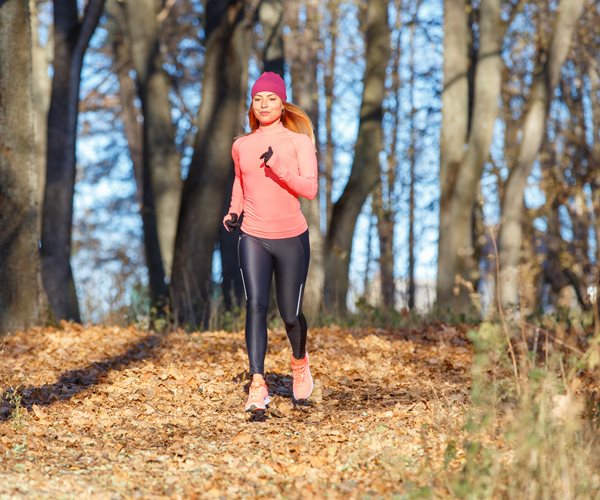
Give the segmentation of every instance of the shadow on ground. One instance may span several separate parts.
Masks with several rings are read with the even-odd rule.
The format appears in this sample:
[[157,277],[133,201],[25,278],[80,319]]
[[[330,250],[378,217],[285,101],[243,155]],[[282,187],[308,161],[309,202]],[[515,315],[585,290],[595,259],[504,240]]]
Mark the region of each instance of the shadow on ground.
[[102,383],[111,371],[121,370],[134,363],[155,357],[164,342],[165,336],[153,333],[132,344],[124,353],[98,362],[93,362],[82,368],[68,371],[62,374],[56,382],[39,386],[22,387],[14,389],[6,389],[0,396],[0,421],[5,421],[9,419],[18,399],[18,405],[30,411],[33,405],[48,406],[58,401],[67,400],[93,386]]

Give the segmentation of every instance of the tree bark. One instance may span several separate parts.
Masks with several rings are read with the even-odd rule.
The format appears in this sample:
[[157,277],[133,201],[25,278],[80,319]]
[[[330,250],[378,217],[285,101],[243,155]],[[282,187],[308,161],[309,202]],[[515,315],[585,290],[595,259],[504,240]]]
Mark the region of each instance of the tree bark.
[[468,138],[469,98],[468,72],[469,66],[468,19],[465,0],[446,0],[444,4],[444,83],[442,95],[442,117],[440,147],[440,211],[437,280],[437,304],[443,308],[451,308],[454,302],[455,258],[456,251],[451,238],[452,222],[450,211],[454,188],[463,156],[465,144]]
[[211,287],[212,257],[221,223],[228,183],[232,172],[231,146],[233,138],[240,132],[247,89],[248,29],[245,19],[245,2],[238,0],[221,1],[209,0],[206,9],[206,30],[205,76],[202,87],[202,98],[198,116],[198,127],[189,174],[184,184],[176,241],[174,265],[170,291],[172,308],[179,323],[193,325],[208,325]]
[[[473,311],[473,304],[470,296],[479,276],[478,263],[475,258],[473,231],[474,208],[478,185],[488,156],[495,121],[497,117],[501,86],[502,64],[500,55],[502,26],[500,16],[500,0],[483,0],[480,7],[480,37],[474,78],[473,101],[473,112],[469,113],[468,98],[462,86],[464,58],[455,53],[463,49],[466,59],[467,49],[464,36],[450,33],[462,29],[466,34],[467,26],[456,26],[456,19],[467,20],[462,12],[448,12],[444,35],[452,37],[445,46],[448,51],[445,60],[445,88],[450,89],[454,82],[461,82],[459,99],[463,107],[461,111],[455,108],[456,103],[448,103],[449,95],[443,95],[441,179],[440,232],[438,267],[438,306],[448,308],[457,313],[467,313]],[[466,150],[462,136],[468,125],[469,115],[472,115]],[[454,10],[464,10],[464,3],[448,2]],[[450,136],[458,144],[450,144]],[[452,66],[453,60],[457,60],[457,66]],[[447,116],[460,113],[459,117]]]
[[[47,150],[47,132],[51,87],[51,81],[48,72],[50,58],[51,38],[43,46],[38,35],[39,22],[37,12],[37,1],[29,0],[31,13],[32,47],[33,87],[34,119],[36,154],[36,161],[38,176],[38,205],[41,209],[43,204],[46,172]],[[41,235],[41,228],[42,216],[37,218],[40,225],[39,231]]]
[[0,4],[0,131],[0,222],[0,334],[25,329],[38,323],[41,318],[41,300],[42,294],[39,255],[38,251],[39,231],[38,221],[37,170],[35,158],[34,118],[32,87],[31,33],[29,4],[20,0],[9,0]]
[[[129,45],[129,38],[126,34],[125,19],[123,7],[112,1],[107,8],[115,21],[117,26],[113,41],[113,47],[115,70],[119,83],[120,118],[123,123],[124,132],[126,137],[136,185],[136,200],[138,204],[142,221],[146,265],[149,275],[149,284],[151,301],[154,306],[160,307],[161,299],[165,297],[165,278],[160,249],[154,207],[148,207],[147,203],[152,201],[152,191],[150,182],[144,183],[144,133],[141,112],[135,102],[138,96],[136,83],[130,74],[133,68],[131,57],[131,49]],[[144,193],[144,186],[149,187],[148,193]]]
[[42,230],[42,277],[54,318],[81,321],[70,261],[74,191],[76,170],[76,142],[81,69],[85,52],[103,11],[104,0],[88,0],[81,22],[77,10],[77,3],[70,0],[54,0],[54,54],[52,90],[48,121],[47,173],[44,202]]
[[332,194],[333,174],[333,170],[335,147],[333,137],[333,112],[334,90],[335,72],[337,56],[338,23],[339,13],[339,0],[327,0],[327,11],[329,18],[325,31],[329,34],[330,40],[328,44],[328,49],[323,50],[324,58],[323,62],[324,70],[324,82],[325,133],[326,137],[325,141],[323,158],[324,158],[324,180],[323,184],[325,205],[325,227],[329,229],[333,205]]
[[[283,0],[262,0],[258,8],[258,17],[263,31],[264,39],[264,44],[262,57],[263,65],[263,71],[274,72],[283,77],[285,68],[283,28],[283,21],[284,11]],[[296,1],[292,2],[287,3],[295,3]]]
[[521,257],[522,235],[522,221],[524,206],[524,192],[529,174],[542,145],[546,131],[545,125],[552,96],[560,78],[560,71],[570,49],[572,35],[586,0],[561,0],[552,37],[541,72],[536,77],[532,85],[528,105],[528,110],[524,117],[522,128],[522,138],[516,162],[511,170],[506,185],[502,205],[502,220],[499,237],[500,266],[501,270],[499,287],[502,307],[508,308],[519,305],[519,282],[518,269]]
[[126,21],[126,32],[131,52],[131,60],[136,73],[136,82],[142,109],[143,121],[143,173],[142,177],[144,241],[152,295],[155,301],[162,302],[167,296],[168,290],[166,282],[171,274],[176,231],[182,190],[182,183],[180,171],[180,157],[175,146],[175,131],[172,119],[169,97],[170,84],[167,75],[162,66],[163,61],[160,51],[160,23],[157,17],[164,1],[156,0],[129,0],[125,3]]
[[[374,233],[376,229],[377,220],[371,212],[368,223],[366,246],[366,252],[365,265],[362,272],[363,286],[363,293],[359,300],[364,300],[365,305],[371,305],[376,307],[380,305],[380,301],[377,295],[378,290],[376,286],[372,286],[371,282],[374,278],[370,271],[374,260],[373,249],[373,245]],[[373,196],[370,197],[371,211],[372,213],[374,210]],[[380,183],[377,183],[376,188],[380,186]]]
[[326,243],[324,303],[329,311],[344,315],[347,311],[346,300],[348,288],[348,271],[356,221],[366,199],[379,180],[380,167],[379,162],[379,154],[383,150],[382,127],[382,106],[385,95],[385,80],[390,48],[390,31],[388,23],[388,2],[384,0],[372,0],[366,7],[366,16],[364,28],[366,43],[366,64],[358,134],[350,177],[341,196],[334,206]]
[[[165,268],[158,230],[155,200],[151,171],[152,166],[162,169],[167,167],[152,158],[160,157],[160,148],[153,147],[154,156],[151,151],[145,151],[144,144],[145,129],[151,128],[152,118],[144,120],[143,109],[139,112],[134,100],[139,97],[140,84],[131,78],[130,72],[134,67],[133,63],[132,34],[129,29],[126,5],[115,2],[110,2],[108,9],[117,26],[113,44],[117,77],[119,81],[119,97],[121,104],[121,115],[128,144],[136,185],[136,197],[139,205],[142,222],[145,259],[148,272],[151,303],[160,311],[168,293]],[[144,56],[143,50],[138,50],[137,54],[140,59]],[[144,31],[135,26],[134,30]],[[144,48],[144,40],[142,40],[142,49]],[[142,76],[136,75],[138,81]],[[149,114],[155,116],[161,113]],[[150,60],[151,66],[155,62]],[[168,241],[167,234],[164,241]]]
[[[592,145],[591,158],[591,164],[595,166],[595,172],[590,175],[590,182],[592,202],[592,210],[594,221],[594,231],[596,243],[595,248],[595,258],[597,269],[597,286],[600,287],[600,144],[597,142]],[[594,59],[589,61],[588,73],[592,96],[598,96],[600,93],[600,64]],[[592,124],[594,133],[596,137],[600,134],[600,98],[591,98],[592,107]],[[597,302],[600,308],[600,296]]]
[[410,103],[411,108],[410,115],[410,139],[408,159],[409,163],[409,208],[408,263],[408,309],[412,311],[416,308],[415,255],[415,247],[416,243],[415,230],[415,209],[416,169],[417,147],[416,111],[415,92],[415,73],[416,69],[415,64],[415,28],[417,20],[416,15],[410,28],[410,77],[409,81]]
[[[144,228],[147,224],[143,217],[151,211],[144,210],[143,202],[143,128],[139,111],[135,104],[137,96],[136,85],[130,74],[132,67],[130,55],[131,51],[128,45],[128,40],[121,29],[114,37],[113,48],[115,63],[115,72],[119,81],[119,99],[121,106],[121,112],[120,117],[122,121],[132,164],[134,176],[136,183],[136,198],[141,210]],[[158,250],[158,240],[155,246]]]
[[[387,179],[383,179],[383,173],[381,181],[377,184],[373,194],[373,212],[377,222],[377,232],[379,247],[380,293],[383,306],[388,309],[393,309],[395,305],[395,291],[393,250],[394,238],[394,212],[384,194],[382,188],[384,181],[390,180],[390,166],[388,165]],[[393,185],[388,183],[388,189],[393,189]],[[392,157],[396,158],[395,153]],[[393,163],[393,160],[387,163]]]
[[[415,233],[415,200],[416,178],[416,160],[415,113],[414,108],[411,111],[411,141],[409,155],[410,170],[409,177],[409,212],[408,223],[409,227],[408,242],[408,306],[409,310],[414,310],[416,305],[416,293],[415,270],[416,259],[415,258],[415,246],[416,242]],[[411,99],[412,104],[414,107],[414,100]]]
[[397,151],[399,139],[401,90],[400,64],[402,52],[401,38],[402,34],[402,18],[403,0],[396,0],[396,9],[395,32],[397,37],[392,57],[391,80],[391,86],[390,91],[392,104],[389,111],[390,117],[390,145],[385,166],[385,170],[381,172],[381,180],[373,194],[373,210],[377,218],[377,227],[379,243],[379,260],[381,295],[383,306],[388,309],[394,309],[396,304],[396,286],[394,272],[394,225],[397,213],[398,200],[395,194],[399,160]]

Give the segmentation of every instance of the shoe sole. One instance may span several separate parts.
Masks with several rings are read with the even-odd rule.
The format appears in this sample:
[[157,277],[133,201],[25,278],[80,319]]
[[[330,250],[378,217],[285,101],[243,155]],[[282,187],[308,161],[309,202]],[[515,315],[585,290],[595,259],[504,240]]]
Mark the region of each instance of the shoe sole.
[[269,396],[266,397],[262,406],[259,406],[255,404],[250,405],[250,406],[245,408],[246,413],[247,412],[253,412],[261,410],[266,410],[266,408],[270,403],[271,401]]

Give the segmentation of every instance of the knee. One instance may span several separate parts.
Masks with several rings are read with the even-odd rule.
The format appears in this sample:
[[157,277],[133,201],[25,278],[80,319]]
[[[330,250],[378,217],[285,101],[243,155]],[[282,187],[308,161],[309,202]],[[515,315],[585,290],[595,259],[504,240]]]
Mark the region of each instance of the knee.
[[293,314],[282,314],[281,316],[287,330],[296,327],[300,325],[300,319],[298,315]]
[[252,298],[247,300],[247,314],[251,316],[255,316],[266,315],[268,307],[268,304],[261,301],[255,298]]

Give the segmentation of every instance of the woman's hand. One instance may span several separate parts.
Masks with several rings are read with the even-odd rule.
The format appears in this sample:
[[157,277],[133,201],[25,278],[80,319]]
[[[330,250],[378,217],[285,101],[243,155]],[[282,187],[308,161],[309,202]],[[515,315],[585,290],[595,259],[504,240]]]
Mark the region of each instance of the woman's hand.
[[268,164],[267,165],[268,160],[272,157],[273,153],[272,147],[270,145],[268,149],[268,150],[261,155],[260,158],[261,159],[264,161],[265,166],[270,168]]
[[241,220],[236,213],[230,213],[223,219],[223,223],[225,228],[229,232],[235,231],[237,229],[241,226]]

